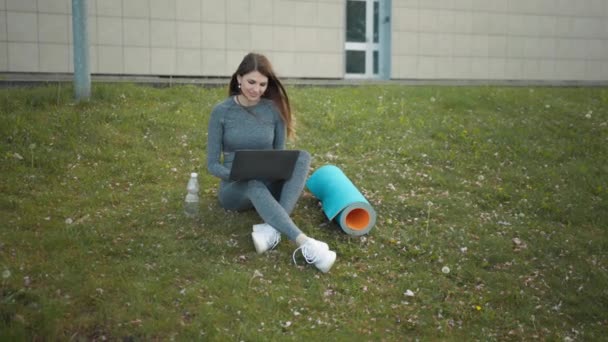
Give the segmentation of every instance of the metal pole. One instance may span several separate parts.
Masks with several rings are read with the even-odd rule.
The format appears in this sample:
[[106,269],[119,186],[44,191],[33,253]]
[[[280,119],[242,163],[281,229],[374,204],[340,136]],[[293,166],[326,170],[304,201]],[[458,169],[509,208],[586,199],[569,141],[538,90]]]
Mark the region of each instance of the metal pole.
[[88,23],[87,8],[87,0],[72,0],[73,47],[74,63],[74,86],[75,98],[77,101],[84,100],[88,100],[91,94],[91,77],[89,67]]

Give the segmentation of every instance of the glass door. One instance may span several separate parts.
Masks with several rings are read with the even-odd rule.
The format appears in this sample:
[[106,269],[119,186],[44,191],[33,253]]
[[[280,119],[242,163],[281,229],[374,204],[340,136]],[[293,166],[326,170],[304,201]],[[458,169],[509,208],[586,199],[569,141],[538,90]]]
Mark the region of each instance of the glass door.
[[379,78],[379,0],[346,0],[346,29],[345,52],[346,78]]

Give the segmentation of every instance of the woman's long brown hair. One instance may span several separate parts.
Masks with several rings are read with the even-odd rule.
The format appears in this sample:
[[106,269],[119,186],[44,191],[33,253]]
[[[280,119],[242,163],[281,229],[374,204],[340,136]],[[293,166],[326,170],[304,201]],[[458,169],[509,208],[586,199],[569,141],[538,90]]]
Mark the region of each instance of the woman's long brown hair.
[[272,100],[279,110],[281,117],[285,124],[287,136],[292,139],[295,135],[295,119],[292,114],[289,99],[286,91],[282,84],[276,75],[269,60],[263,55],[255,53],[249,53],[244,58],[238,67],[236,71],[232,76],[229,86],[229,96],[241,94],[237,78],[237,75],[242,76],[253,71],[257,71],[268,78],[268,86],[262,97]]

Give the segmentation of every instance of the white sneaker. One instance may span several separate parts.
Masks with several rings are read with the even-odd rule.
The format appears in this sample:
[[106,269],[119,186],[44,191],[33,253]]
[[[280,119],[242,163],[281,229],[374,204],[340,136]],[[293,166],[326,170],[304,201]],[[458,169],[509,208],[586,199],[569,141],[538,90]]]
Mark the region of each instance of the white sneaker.
[[302,253],[307,263],[315,265],[318,269],[324,273],[327,273],[333,265],[336,259],[336,253],[330,250],[327,244],[323,242],[310,238],[306,242],[295,250],[293,254],[293,260],[296,265],[297,263],[294,257],[299,249]]
[[277,246],[280,241],[281,237],[280,233],[276,229],[269,225],[265,223],[261,224],[257,224],[253,226],[252,238],[256,250],[259,255]]

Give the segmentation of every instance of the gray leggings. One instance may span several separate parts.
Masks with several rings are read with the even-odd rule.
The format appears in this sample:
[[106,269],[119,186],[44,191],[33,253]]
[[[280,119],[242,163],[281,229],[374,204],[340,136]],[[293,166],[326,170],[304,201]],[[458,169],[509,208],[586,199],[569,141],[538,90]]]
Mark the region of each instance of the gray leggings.
[[311,159],[310,154],[305,151],[300,151],[293,173],[291,178],[285,181],[273,182],[266,182],[258,180],[231,182],[223,181],[220,183],[219,196],[219,200],[222,207],[228,210],[235,210],[240,211],[255,208],[258,213],[264,222],[272,226],[285,235],[293,241],[303,232],[295,225],[290,216],[304,188],[308,173]]

